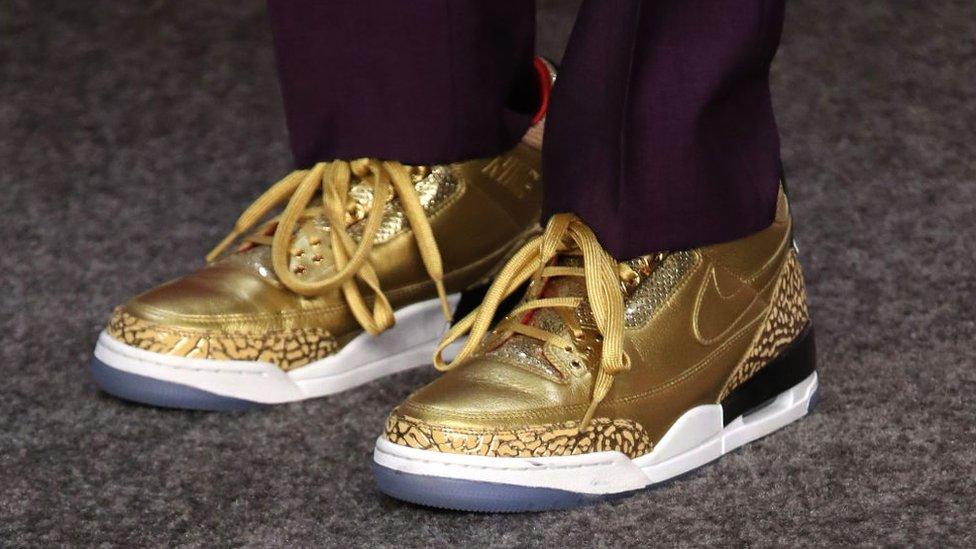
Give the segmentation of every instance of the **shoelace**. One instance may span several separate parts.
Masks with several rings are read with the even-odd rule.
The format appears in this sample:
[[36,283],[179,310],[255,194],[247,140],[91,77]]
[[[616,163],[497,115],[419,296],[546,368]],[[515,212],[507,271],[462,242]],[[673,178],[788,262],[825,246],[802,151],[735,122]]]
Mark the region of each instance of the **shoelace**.
[[[499,304],[531,277],[536,284],[545,278],[563,276],[584,277],[586,293],[602,342],[599,364],[590,405],[583,418],[581,428],[589,424],[598,405],[608,393],[616,374],[629,369],[630,362],[623,350],[624,309],[619,266],[603,249],[594,234],[579,218],[572,214],[557,214],[551,219],[542,235],[532,240],[517,252],[501,271],[489,289],[481,306],[456,324],[445,334],[434,355],[434,366],[445,372],[461,363],[475,352],[486,335]],[[583,302],[581,297],[543,297],[529,300],[517,307],[496,329],[520,334],[569,349],[573,346],[567,339],[559,335],[514,319],[537,309],[573,310]],[[550,260],[574,247],[577,254],[582,256],[583,267],[551,265]],[[443,350],[466,333],[470,333],[467,341],[453,361],[449,363],[442,359]]]
[[[451,314],[443,282],[442,260],[431,228],[407,168],[398,162],[360,159],[351,162],[337,161],[316,164],[312,169],[294,171],[269,189],[242,213],[231,232],[207,255],[207,261],[212,262],[219,258],[226,248],[251,229],[273,209],[287,199],[287,204],[279,217],[267,221],[265,228],[245,238],[243,242],[271,246],[272,267],[279,281],[290,290],[304,296],[318,296],[333,288],[340,287],[353,315],[366,331],[375,335],[391,327],[395,321],[392,307],[382,291],[376,271],[369,261],[369,255],[383,218],[384,205],[393,193],[398,197],[415,238],[427,272],[435,284],[445,317],[450,320]],[[330,237],[336,272],[325,279],[314,281],[302,281],[289,268],[289,251],[299,220],[322,213],[330,224]],[[373,194],[372,205],[358,244],[348,232],[346,209],[353,174],[371,186]],[[363,282],[372,292],[374,300],[371,312],[355,278]],[[320,188],[322,193],[323,208],[312,208],[310,204]]]

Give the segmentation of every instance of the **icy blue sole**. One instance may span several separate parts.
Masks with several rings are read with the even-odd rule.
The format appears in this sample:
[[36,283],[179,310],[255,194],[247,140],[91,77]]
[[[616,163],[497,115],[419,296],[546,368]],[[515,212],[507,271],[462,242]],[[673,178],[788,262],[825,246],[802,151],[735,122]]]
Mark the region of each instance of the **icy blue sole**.
[[525,512],[567,509],[625,497],[633,492],[593,495],[548,488],[541,488],[412,474],[385,467],[373,462],[373,474],[379,490],[392,497],[415,504],[451,510],[485,512]]
[[91,364],[92,376],[98,386],[107,393],[122,399],[158,407],[227,412],[252,410],[262,408],[267,405],[256,402],[219,395],[185,385],[156,379],[131,373],[110,366],[94,357]]

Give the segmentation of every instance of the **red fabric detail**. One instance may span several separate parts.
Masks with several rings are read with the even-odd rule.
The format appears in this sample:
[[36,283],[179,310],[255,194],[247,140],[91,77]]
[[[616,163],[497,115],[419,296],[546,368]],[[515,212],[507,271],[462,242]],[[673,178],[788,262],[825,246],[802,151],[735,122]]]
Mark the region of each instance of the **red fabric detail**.
[[547,112],[549,104],[552,89],[551,74],[545,62],[539,57],[534,57],[534,67],[537,73],[538,81],[541,97],[540,107],[532,121],[533,125],[539,123],[545,116]]

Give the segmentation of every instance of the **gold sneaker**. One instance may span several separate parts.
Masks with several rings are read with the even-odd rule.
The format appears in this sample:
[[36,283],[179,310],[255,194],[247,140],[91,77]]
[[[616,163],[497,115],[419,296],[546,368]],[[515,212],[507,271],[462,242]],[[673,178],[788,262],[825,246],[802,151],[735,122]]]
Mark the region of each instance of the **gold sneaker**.
[[[481,307],[452,327],[439,346],[434,365],[448,372],[412,395],[392,412],[374,450],[374,472],[379,488],[391,496],[424,505],[474,511],[521,511],[570,507],[642,489],[698,467],[806,415],[817,387],[814,340],[806,305],[803,279],[791,235],[791,218],[786,197],[781,193],[774,223],[766,229],[736,241],[680,252],[655,254],[617,263],[604,251],[589,228],[575,216],[563,213],[551,219],[543,235],[531,241],[504,267],[489,290]],[[489,327],[498,304],[527,280],[530,284],[521,303],[493,329]],[[469,331],[470,336],[452,364],[444,361],[440,353]]]
[[[242,214],[234,229],[209,256],[206,267],[140,295],[115,310],[94,351],[93,375],[100,388],[121,398],[160,406],[231,411],[334,394],[379,377],[428,363],[463,291],[486,284],[513,253],[538,231],[542,192],[540,175],[542,112],[522,143],[500,156],[445,165],[413,166],[372,159],[323,163],[291,174],[273,186]],[[548,71],[543,92],[547,93],[555,71],[539,61],[536,69]],[[281,214],[264,221],[281,204]]]

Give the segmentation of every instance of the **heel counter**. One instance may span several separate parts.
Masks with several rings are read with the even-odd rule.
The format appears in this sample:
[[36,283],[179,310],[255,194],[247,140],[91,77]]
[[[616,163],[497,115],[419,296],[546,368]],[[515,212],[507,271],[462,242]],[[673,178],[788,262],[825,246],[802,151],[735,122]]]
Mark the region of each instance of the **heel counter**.
[[804,280],[797,253],[794,249],[790,249],[779,272],[766,317],[747,353],[733,371],[719,397],[719,402],[740,385],[751,378],[793,343],[810,323]]

